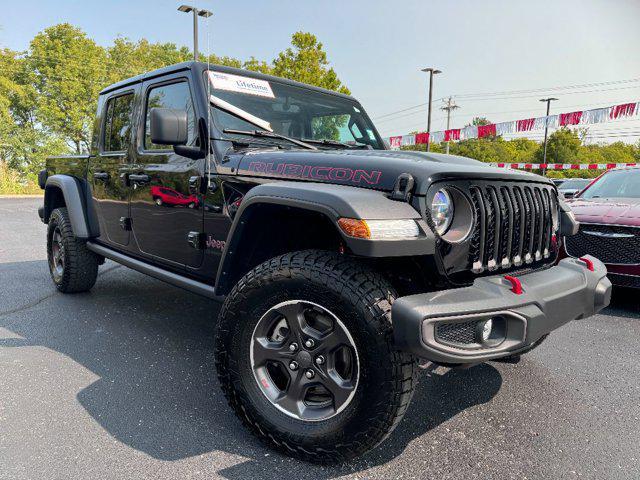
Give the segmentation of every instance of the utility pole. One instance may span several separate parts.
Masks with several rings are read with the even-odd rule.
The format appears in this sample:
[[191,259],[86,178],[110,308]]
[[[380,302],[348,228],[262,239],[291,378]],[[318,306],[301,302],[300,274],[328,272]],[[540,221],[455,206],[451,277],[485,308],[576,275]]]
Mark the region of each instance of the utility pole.
[[[458,105],[456,105],[451,96],[450,96],[447,101],[446,105],[440,108],[443,110],[447,112],[447,124],[446,129],[449,130],[450,128],[450,121],[451,111],[460,108]],[[449,147],[450,141],[446,141],[446,154],[449,154]]]
[[429,79],[428,102],[428,109],[427,130],[427,134],[428,134],[426,150],[429,151],[430,149],[431,118],[432,102],[433,75],[443,73],[439,70],[431,67],[429,67],[421,70],[421,71],[429,73]]
[[214,14],[210,11],[202,9],[198,9],[192,6],[186,5],[181,5],[178,9],[179,11],[187,13],[192,12],[193,14],[193,43],[194,61],[198,61],[198,16],[205,18],[208,18]]
[[[546,157],[547,159],[547,145],[548,123],[548,118],[546,118],[545,121],[544,139],[543,148],[543,163],[546,164],[547,162]],[[546,102],[547,105],[546,110],[546,117],[548,117],[550,112],[550,102],[559,100],[556,98],[550,97],[548,98],[540,99],[540,102]],[[542,174],[545,175],[545,169],[543,169]]]

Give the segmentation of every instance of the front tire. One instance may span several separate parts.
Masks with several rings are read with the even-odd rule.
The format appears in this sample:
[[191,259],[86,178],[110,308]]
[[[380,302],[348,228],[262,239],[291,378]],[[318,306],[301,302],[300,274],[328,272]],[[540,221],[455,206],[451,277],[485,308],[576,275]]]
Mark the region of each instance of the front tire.
[[317,463],[335,463],[358,456],[382,442],[400,421],[412,397],[416,379],[416,363],[413,357],[394,348],[390,316],[391,305],[396,295],[390,284],[381,276],[360,263],[337,254],[319,251],[305,251],[286,254],[263,263],[244,276],[229,295],[222,308],[216,335],[216,365],[221,386],[232,408],[250,430],[271,446],[289,455]]
[[67,209],[63,208],[57,208],[50,215],[47,232],[47,248],[49,269],[52,279],[58,290],[64,293],[76,293],[90,290],[96,282],[100,257],[86,248],[86,244],[76,238],[73,232]]

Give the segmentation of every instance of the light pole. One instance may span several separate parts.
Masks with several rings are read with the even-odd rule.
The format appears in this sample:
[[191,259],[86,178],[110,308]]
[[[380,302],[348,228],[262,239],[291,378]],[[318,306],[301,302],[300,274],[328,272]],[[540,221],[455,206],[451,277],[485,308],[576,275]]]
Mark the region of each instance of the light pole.
[[421,70],[421,71],[429,73],[429,80],[428,103],[428,111],[427,132],[428,136],[427,141],[427,145],[426,150],[429,151],[430,149],[431,118],[432,104],[432,95],[433,79],[433,75],[443,73],[439,70],[431,67],[429,67]]
[[[547,150],[547,145],[548,123],[548,118],[546,118],[545,121],[544,142],[543,145],[543,163],[546,164]],[[556,98],[550,97],[548,98],[540,99],[540,102],[546,102],[547,106],[546,111],[546,117],[548,117],[550,112],[550,102],[559,100]],[[543,168],[543,176],[545,172]]]
[[198,16],[205,18],[207,18],[213,15],[211,11],[200,9],[187,5],[181,5],[178,9],[179,11],[187,13],[192,12],[193,14],[193,41],[194,61],[198,61]]

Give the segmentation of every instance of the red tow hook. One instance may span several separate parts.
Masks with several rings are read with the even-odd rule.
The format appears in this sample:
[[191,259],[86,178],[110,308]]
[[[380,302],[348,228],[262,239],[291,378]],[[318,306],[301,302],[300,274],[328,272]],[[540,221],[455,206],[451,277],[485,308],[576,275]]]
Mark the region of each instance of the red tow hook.
[[580,257],[579,260],[585,263],[588,270],[590,271],[594,271],[594,266],[593,261],[585,257]]
[[515,295],[520,295],[524,292],[523,291],[521,282],[517,277],[506,275],[505,274],[504,279],[511,283],[512,287],[511,290]]

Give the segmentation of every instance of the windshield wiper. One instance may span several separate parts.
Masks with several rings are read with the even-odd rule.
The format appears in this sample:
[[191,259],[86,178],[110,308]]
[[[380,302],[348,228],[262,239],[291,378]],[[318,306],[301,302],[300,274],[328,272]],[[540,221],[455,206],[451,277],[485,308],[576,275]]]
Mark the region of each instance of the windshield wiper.
[[258,137],[271,138],[275,138],[285,140],[302,147],[307,149],[314,150],[318,149],[312,145],[311,145],[300,140],[270,131],[262,130],[244,130],[228,129],[224,129],[222,132],[232,134],[240,134],[253,136]]
[[306,138],[302,141],[309,143],[336,146],[340,146],[348,148],[370,148],[370,145],[363,144],[357,145],[359,144],[351,144],[338,141],[329,139],[322,139],[318,140],[314,139],[306,139]]

